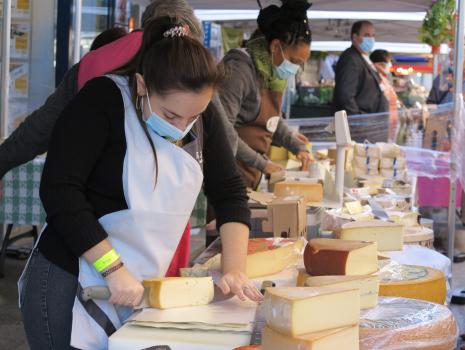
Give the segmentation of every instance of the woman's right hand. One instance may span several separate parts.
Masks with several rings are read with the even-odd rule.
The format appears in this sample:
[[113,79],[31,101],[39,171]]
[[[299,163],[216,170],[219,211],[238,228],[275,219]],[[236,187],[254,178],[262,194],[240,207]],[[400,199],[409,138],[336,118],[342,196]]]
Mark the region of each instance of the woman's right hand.
[[282,171],[283,169],[281,165],[271,162],[273,161],[268,161],[267,165],[265,167],[264,171],[266,174],[270,174],[275,172]]
[[135,307],[141,304],[144,292],[144,288],[140,282],[134,278],[134,277],[123,265],[123,267],[112,273],[106,277],[107,282],[111,293],[111,297],[109,300],[109,304],[114,304],[132,307]]

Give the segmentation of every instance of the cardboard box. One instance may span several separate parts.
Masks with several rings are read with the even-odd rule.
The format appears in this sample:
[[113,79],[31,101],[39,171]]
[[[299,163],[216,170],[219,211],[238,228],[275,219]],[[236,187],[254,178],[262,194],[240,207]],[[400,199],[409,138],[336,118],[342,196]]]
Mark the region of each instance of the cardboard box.
[[274,237],[291,238],[296,239],[307,236],[307,223],[306,204],[303,197],[286,197],[282,198],[276,199],[269,203],[267,208],[268,220],[263,222],[263,232],[273,232]]

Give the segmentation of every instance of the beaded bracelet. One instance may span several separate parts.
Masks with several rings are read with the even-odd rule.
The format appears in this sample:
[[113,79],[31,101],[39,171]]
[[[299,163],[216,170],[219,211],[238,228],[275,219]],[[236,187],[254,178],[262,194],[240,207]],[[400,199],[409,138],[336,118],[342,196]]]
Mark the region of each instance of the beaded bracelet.
[[121,262],[116,265],[108,269],[101,273],[102,277],[106,278],[108,276],[114,272],[118,270],[124,266],[124,264],[125,263]]

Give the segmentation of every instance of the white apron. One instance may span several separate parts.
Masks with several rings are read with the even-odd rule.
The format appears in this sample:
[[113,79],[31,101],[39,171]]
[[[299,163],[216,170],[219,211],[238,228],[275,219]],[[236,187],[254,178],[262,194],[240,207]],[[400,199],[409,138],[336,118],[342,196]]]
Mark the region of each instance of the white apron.
[[[127,269],[139,280],[165,276],[193,209],[203,181],[203,174],[200,166],[194,158],[181,148],[150,131],[157,152],[158,164],[158,178],[155,190],[155,164],[152,150],[139,122],[132,102],[127,79],[117,76],[108,76],[115,81],[122,93],[125,109],[125,131],[127,150],[124,161],[123,180],[124,193],[129,209],[109,214],[98,220],[108,234],[110,243],[120,255]],[[80,301],[76,298],[74,303],[71,345],[80,349],[87,350],[108,349],[108,335],[103,329],[86,311]],[[106,285],[106,281],[101,276],[84,258],[79,258],[79,281],[82,288],[98,285]],[[132,312],[131,308],[110,305],[107,301],[94,300],[95,303],[108,317],[117,330]]]

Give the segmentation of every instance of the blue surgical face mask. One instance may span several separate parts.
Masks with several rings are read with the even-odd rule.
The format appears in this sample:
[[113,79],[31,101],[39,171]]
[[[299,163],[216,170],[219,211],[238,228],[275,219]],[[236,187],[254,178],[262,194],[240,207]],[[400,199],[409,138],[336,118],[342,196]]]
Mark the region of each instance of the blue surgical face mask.
[[372,52],[375,44],[375,39],[372,37],[364,37],[362,42],[360,45],[360,49],[365,52],[367,53]]
[[196,119],[186,127],[187,128],[183,131],[174,126],[154,112],[152,110],[150,103],[149,97],[147,91],[147,99],[148,107],[150,112],[150,116],[145,122],[150,129],[160,136],[165,138],[171,141],[178,141],[183,139],[190,131],[197,120]]
[[282,63],[278,66],[275,65],[275,70],[278,77],[282,80],[286,80],[291,77],[297,74],[298,70],[299,70],[300,66],[289,61],[284,55],[284,53],[281,46],[280,47],[283,58],[284,59]]

